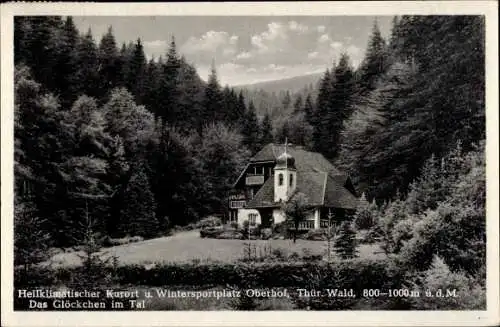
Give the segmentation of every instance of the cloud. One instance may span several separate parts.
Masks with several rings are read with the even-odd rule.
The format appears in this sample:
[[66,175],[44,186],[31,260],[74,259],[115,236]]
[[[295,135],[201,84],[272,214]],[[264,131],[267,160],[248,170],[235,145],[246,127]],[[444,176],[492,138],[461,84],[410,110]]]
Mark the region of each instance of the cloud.
[[290,21],[288,24],[289,30],[291,31],[295,31],[299,33],[304,33],[308,32],[309,28],[306,25],[298,23],[295,21]]
[[212,30],[207,32],[199,37],[191,37],[180,47],[180,51],[192,60],[201,63],[205,63],[210,62],[213,58],[224,61],[228,58],[234,56],[238,50],[237,48],[239,37],[235,35],[231,35],[224,31],[214,31]]
[[246,51],[239,53],[236,57],[237,61],[239,59],[248,59],[252,57],[252,54],[250,52]]
[[332,61],[338,61],[342,53],[347,53],[349,56],[351,65],[355,67],[360,63],[362,59],[363,53],[362,49],[354,45],[349,42],[343,42],[336,40],[332,40],[328,34],[323,34],[318,38],[316,48],[308,52],[307,58],[310,63],[326,63],[330,66]]
[[318,42],[322,43],[330,41],[330,38],[328,34],[324,34],[322,35],[318,38]]
[[272,22],[268,23],[265,30],[250,37],[250,48],[245,51],[240,52],[233,60],[239,63],[267,65],[278,62],[282,65],[288,65],[304,63],[307,59],[307,51],[310,47],[309,43],[314,43],[314,39],[311,38],[308,32],[315,31],[308,26],[294,20],[284,22]]
[[260,54],[267,54],[274,53],[278,52],[282,50],[286,44],[289,37],[287,31],[288,33],[286,26],[281,23],[276,22],[272,22],[267,25],[267,30],[257,35],[251,36],[251,43],[254,51]]
[[338,61],[342,53],[346,52],[349,56],[352,65],[356,66],[362,59],[363,51],[348,39],[332,33],[327,33],[325,26],[321,25],[308,26],[297,21],[288,21],[282,22],[270,21],[263,30],[248,36],[248,39],[241,39],[236,35],[231,35],[226,32],[210,31],[198,37],[191,37],[181,48],[181,53],[185,54],[187,58],[197,63],[197,68],[202,78],[206,78],[210,71],[210,63],[212,58],[216,58],[216,67],[221,84],[238,85],[267,80],[279,79],[306,74],[322,72],[328,67],[332,66],[333,61]]

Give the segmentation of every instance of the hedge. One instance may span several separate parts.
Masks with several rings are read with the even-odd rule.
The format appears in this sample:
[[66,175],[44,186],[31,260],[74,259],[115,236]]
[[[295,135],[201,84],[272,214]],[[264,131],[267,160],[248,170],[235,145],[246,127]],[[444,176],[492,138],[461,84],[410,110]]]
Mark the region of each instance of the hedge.
[[[289,262],[239,263],[234,264],[226,263],[205,263],[201,264],[189,263],[176,264],[170,263],[160,265],[150,268],[139,265],[130,265],[110,268],[107,273],[115,275],[113,279],[120,285],[135,285],[156,286],[179,285],[206,286],[229,285],[259,287],[279,287],[310,288],[312,283],[320,283],[316,287],[327,288],[352,288],[356,290],[367,288],[397,287],[401,285],[402,275],[398,269],[391,269],[391,265],[388,260],[378,260],[352,259],[328,264],[324,262]],[[40,286],[58,284],[69,285],[84,272],[82,267],[75,268],[60,268],[53,270],[45,268],[27,272],[19,271],[15,274],[15,286]]]

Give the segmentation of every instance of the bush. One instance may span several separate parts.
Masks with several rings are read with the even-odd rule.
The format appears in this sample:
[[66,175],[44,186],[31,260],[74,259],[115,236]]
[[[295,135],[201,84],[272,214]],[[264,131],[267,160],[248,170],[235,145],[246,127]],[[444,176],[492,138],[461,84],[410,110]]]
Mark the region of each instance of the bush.
[[238,229],[239,227],[239,226],[237,222],[231,222],[230,225],[230,227],[234,229]]
[[196,225],[197,228],[204,228],[220,226],[222,225],[222,222],[220,218],[215,216],[208,216],[208,217],[201,219]]
[[[486,310],[486,290],[484,284],[472,278],[468,277],[463,272],[451,272],[444,260],[438,257],[434,257],[431,267],[416,279],[414,288],[418,288],[432,292],[433,297],[428,297],[423,294],[419,297],[410,299],[414,308],[420,310]],[[442,291],[442,297],[437,296],[438,289]],[[451,291],[451,294],[446,293]]]
[[270,228],[263,228],[261,231],[261,239],[266,240],[270,239],[272,235],[272,229]]
[[356,233],[352,226],[352,222],[348,221],[343,221],[339,229],[339,233],[334,243],[334,247],[335,251],[341,258],[346,259],[355,257],[357,254]]
[[240,239],[240,240],[244,238],[243,234],[239,231],[235,229],[225,229],[227,230],[223,230],[220,234],[215,234],[215,238],[220,239]]
[[283,222],[276,224],[272,227],[273,231],[273,235],[272,238],[275,239],[281,239],[281,238],[285,239],[289,239],[291,238],[291,234],[289,230],[289,226],[288,222]]
[[108,247],[122,245],[131,243],[140,242],[144,240],[144,238],[140,236],[134,236],[132,237],[128,236],[121,238],[112,238],[108,236],[107,236],[102,239],[102,243],[101,243],[103,247]]
[[[250,282],[259,287],[304,287],[309,284],[308,273],[312,271],[321,271],[328,277],[325,283],[333,288],[339,285],[346,288],[380,288],[387,285],[397,284],[400,279],[394,271],[389,269],[390,265],[387,260],[372,260],[352,259],[328,264],[321,262],[288,262],[236,263],[166,263],[153,266],[137,265],[127,265],[115,267],[107,266],[103,268],[103,274],[116,270],[117,285],[146,285],[150,286],[181,285],[206,286],[213,285],[242,285]],[[80,271],[83,267],[59,268],[54,269],[44,268],[25,275],[18,274],[16,280],[19,287],[23,286],[28,279],[41,275],[48,276],[40,279],[39,286],[46,286],[51,285],[57,280],[63,283],[68,282],[71,277]],[[282,257],[288,257],[282,252]]]
[[224,230],[219,228],[211,227],[209,228],[205,228],[200,230],[200,237],[203,238],[215,238],[225,232],[224,231]]
[[310,230],[302,236],[299,238],[302,238],[306,240],[321,241],[322,241],[326,240],[327,236],[327,231],[324,229],[312,229],[314,230]]

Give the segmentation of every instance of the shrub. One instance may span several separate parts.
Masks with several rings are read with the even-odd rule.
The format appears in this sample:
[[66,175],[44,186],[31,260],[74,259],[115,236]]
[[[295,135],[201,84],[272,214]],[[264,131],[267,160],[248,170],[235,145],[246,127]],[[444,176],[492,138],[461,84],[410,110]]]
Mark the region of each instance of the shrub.
[[281,248],[276,248],[272,250],[272,256],[277,259],[280,260],[285,260],[288,256],[288,254],[286,250]]
[[[309,289],[340,288],[353,289],[358,299],[362,296],[363,289],[377,288],[378,289],[401,288],[404,275],[389,259],[382,260],[352,259],[334,262],[327,264],[323,262],[302,262],[298,261],[290,262],[283,261],[277,262],[227,263],[201,262],[157,264],[152,266],[136,265],[119,266],[115,268],[109,266],[102,268],[105,274],[114,273],[116,279],[110,284],[102,286],[109,287],[115,285],[143,285],[153,287],[177,286],[188,285],[195,287],[211,287],[218,286],[242,288],[287,288],[291,289],[302,288]],[[35,280],[38,287],[52,285],[56,282],[68,285],[77,277],[82,268],[45,269],[37,274],[33,272],[29,275],[16,275],[16,287],[21,288],[31,281]],[[324,298],[312,299],[312,303],[303,303],[304,298],[301,299],[292,294],[292,299],[298,307],[308,307],[319,310],[351,308],[355,305],[355,301],[346,301],[346,299]],[[398,308],[396,304],[392,304],[391,308]]]
[[261,231],[261,239],[266,240],[270,239],[272,235],[272,229],[270,228],[263,228]]
[[307,248],[302,248],[302,260],[306,261],[307,262],[314,261],[318,261],[322,259],[322,255],[317,255],[313,254],[311,250]]
[[234,229],[238,229],[239,227],[239,226],[237,222],[231,222],[230,225],[230,227]]
[[273,239],[279,239],[281,238],[286,239],[290,239],[291,237],[291,235],[288,222],[282,222],[275,224],[273,227]]
[[204,228],[220,226],[222,225],[222,222],[220,218],[215,216],[209,216],[200,220],[196,225],[197,228]]
[[370,203],[366,198],[365,194],[363,193],[359,201],[359,204],[354,217],[354,222],[357,228],[362,230],[371,228],[375,225],[376,219],[378,215],[378,208],[374,200]]
[[335,252],[342,258],[346,259],[355,257],[357,254],[356,233],[353,228],[352,222],[348,221],[343,221],[339,229],[339,233],[334,243]]
[[317,241],[322,241],[326,240],[327,236],[327,231],[324,229],[312,229],[314,230],[310,230],[302,236],[303,239]]
[[223,231],[225,230],[218,228],[213,227],[209,228],[205,228],[200,230],[200,237],[205,238],[215,238],[225,232]]
[[243,234],[239,231],[234,229],[228,230],[230,229],[225,229],[227,230],[224,230],[220,233],[219,234],[215,234],[215,238],[220,239],[242,239],[244,238]]
[[[472,278],[468,277],[463,272],[451,272],[444,260],[438,257],[434,257],[431,266],[419,279],[417,277],[413,287],[429,291],[435,296],[430,297],[423,294],[417,298],[410,298],[414,309],[423,310],[486,310],[486,293],[485,286]],[[437,291],[442,290],[442,296],[438,296]]]

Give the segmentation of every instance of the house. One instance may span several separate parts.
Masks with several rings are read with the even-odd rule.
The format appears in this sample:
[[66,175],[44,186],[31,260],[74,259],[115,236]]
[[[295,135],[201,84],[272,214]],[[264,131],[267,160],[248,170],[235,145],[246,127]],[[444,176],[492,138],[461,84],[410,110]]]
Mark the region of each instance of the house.
[[357,195],[349,177],[339,171],[325,158],[319,153],[308,151],[301,146],[270,143],[252,157],[233,185],[233,189],[229,197],[229,222],[237,222],[240,226],[247,219],[251,225],[261,224],[265,228],[287,220],[282,209],[283,202],[292,200],[298,193],[302,193],[306,196],[309,213],[307,219],[300,224],[300,229],[316,229],[327,226],[328,213],[333,212],[336,221],[354,213],[358,202]]

